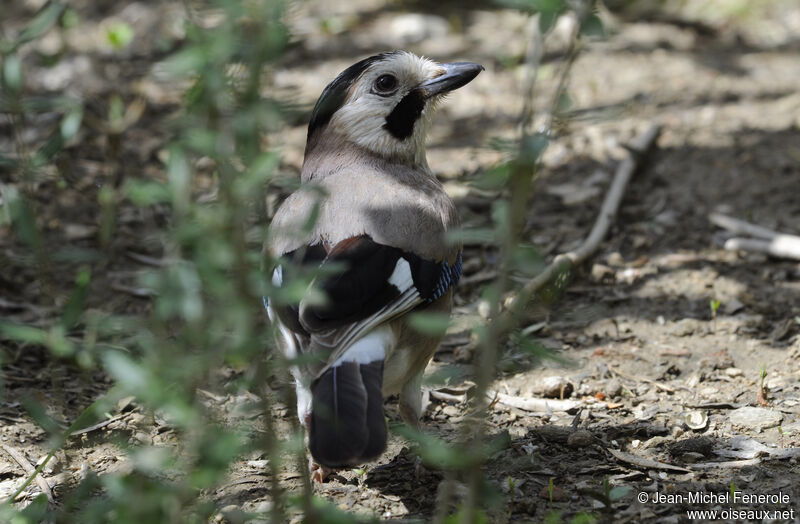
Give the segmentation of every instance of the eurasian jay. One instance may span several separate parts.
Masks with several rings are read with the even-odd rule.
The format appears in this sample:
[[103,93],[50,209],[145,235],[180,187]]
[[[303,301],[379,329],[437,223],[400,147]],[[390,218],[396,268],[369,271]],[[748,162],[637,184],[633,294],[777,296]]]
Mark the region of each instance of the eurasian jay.
[[[283,202],[271,223],[268,249],[275,259],[291,261],[293,265],[339,266],[342,270],[323,273],[310,285],[328,296],[325,302],[303,298],[296,306],[267,303],[268,315],[278,331],[278,346],[295,364],[290,368],[296,382],[298,417],[308,433],[308,444],[313,460],[324,468],[343,468],[376,459],[386,448],[387,432],[383,406],[384,397],[399,393],[400,414],[405,422],[416,425],[421,411],[421,383],[424,370],[442,338],[423,334],[409,327],[407,316],[411,311],[451,312],[452,292],[461,272],[461,249],[444,237],[459,224],[456,209],[426,161],[425,136],[435,107],[445,94],[470,82],[484,69],[479,64],[463,62],[440,64],[401,50],[371,56],[347,68],[326,87],[313,109],[309,125],[300,188]],[[272,275],[273,285],[282,286],[285,268],[277,264]],[[314,473],[318,481],[325,473]]]

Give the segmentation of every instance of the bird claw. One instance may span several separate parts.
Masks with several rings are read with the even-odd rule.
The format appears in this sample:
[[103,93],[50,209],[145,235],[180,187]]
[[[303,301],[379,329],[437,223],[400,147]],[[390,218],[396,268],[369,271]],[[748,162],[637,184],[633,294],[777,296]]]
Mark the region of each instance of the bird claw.
[[334,470],[325,467],[321,465],[314,462],[313,459],[310,459],[309,466],[309,470],[311,477],[312,482],[317,483],[323,483],[330,474],[334,472]]

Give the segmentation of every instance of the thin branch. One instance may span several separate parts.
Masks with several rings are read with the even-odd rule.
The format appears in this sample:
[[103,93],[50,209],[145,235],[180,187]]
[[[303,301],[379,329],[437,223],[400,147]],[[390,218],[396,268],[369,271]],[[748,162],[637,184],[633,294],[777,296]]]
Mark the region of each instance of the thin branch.
[[17,492],[8,500],[12,501],[29,485],[31,480],[35,480],[40,489],[46,496],[50,503],[54,503],[54,497],[50,486],[44,478],[38,474],[44,466],[47,461],[43,461],[39,468],[34,468],[24,455],[16,449],[5,444],[0,444],[0,447],[24,469],[29,478]]
[[574,267],[583,263],[596,251],[613,223],[629,182],[637,168],[641,159],[654,143],[660,132],[661,128],[660,124],[652,124],[647,130],[636,138],[629,148],[630,153],[619,166],[591,231],[582,244],[575,250],[557,256],[541,273],[524,285],[520,292],[514,292],[506,296],[504,304],[506,309],[512,312],[516,312],[522,308],[530,297],[545,285],[559,278],[565,278],[566,274]]
[[738,250],[763,253],[777,257],[800,260],[800,236],[785,234],[754,224],[718,213],[709,214],[709,220],[714,224],[735,234],[748,235],[755,238],[743,238],[735,237],[727,240],[724,247],[728,250]]
[[776,231],[741,220],[719,213],[711,213],[708,218],[712,223],[735,234],[743,235],[748,235],[757,238],[769,240],[774,238],[780,234]]

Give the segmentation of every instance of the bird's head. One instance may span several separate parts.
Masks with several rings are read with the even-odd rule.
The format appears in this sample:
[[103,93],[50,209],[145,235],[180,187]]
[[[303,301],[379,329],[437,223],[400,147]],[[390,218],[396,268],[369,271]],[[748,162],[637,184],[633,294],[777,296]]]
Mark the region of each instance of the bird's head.
[[343,71],[326,87],[314,108],[308,130],[306,157],[321,143],[330,140],[334,143],[344,140],[379,156],[406,162],[425,163],[425,137],[431,115],[437,103],[445,94],[466,84],[476,77],[484,68],[478,64],[466,62],[440,64],[404,51],[396,51],[379,54],[362,60]]

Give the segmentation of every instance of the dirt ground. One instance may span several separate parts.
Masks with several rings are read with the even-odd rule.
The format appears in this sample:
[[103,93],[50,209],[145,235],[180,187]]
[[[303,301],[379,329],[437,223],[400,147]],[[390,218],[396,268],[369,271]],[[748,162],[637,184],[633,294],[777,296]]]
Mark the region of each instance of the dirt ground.
[[[567,518],[582,510],[618,522],[684,522],[689,510],[794,510],[776,522],[800,520],[800,263],[723,249],[726,233],[709,221],[709,213],[720,212],[787,233],[800,234],[800,44],[800,9],[787,9],[774,16],[731,25],[695,24],[645,17],[610,22],[608,39],[590,41],[577,59],[569,85],[574,117],[546,153],[525,233],[546,259],[575,247],[588,232],[626,144],[653,122],[663,123],[663,134],[631,183],[610,236],[558,300],[531,308],[525,325],[568,364],[545,361],[534,364],[517,348],[508,346],[495,384],[490,433],[507,433],[511,443],[491,458],[484,475],[507,496],[490,514],[491,521],[538,522],[555,510]],[[472,189],[468,182],[502,157],[488,145],[493,138],[513,136],[521,101],[521,69],[514,66],[523,52],[525,19],[515,11],[485,7],[426,11],[416,2],[408,6],[416,15],[364,1],[339,9],[319,2],[291,7],[291,21],[297,38],[274,79],[276,88],[310,105],[334,75],[361,57],[390,48],[406,48],[441,61],[479,61],[487,70],[443,104],[429,139],[429,162],[454,197],[467,227],[485,227],[494,194]],[[178,108],[180,86],[163,85],[151,65],[160,50],[145,37],[121,58],[94,45],[89,31],[68,36],[74,49],[58,67],[28,79],[41,90],[66,90],[99,100],[115,91],[145,99],[144,117],[126,135],[122,156],[139,175],[161,176],[160,150],[169,138],[163,122]],[[67,421],[110,386],[105,375],[84,376],[35,347],[10,353],[2,370],[4,394],[0,399],[0,443],[21,451],[34,465],[48,450],[44,432],[25,415],[20,402],[30,393],[56,407]],[[417,465],[405,439],[393,435],[387,452],[378,462],[335,474],[317,491],[343,509],[389,520],[431,519],[444,473]],[[467,328],[479,320],[479,286],[493,275],[494,250],[478,244],[465,247],[465,273],[456,298],[455,322],[430,369],[458,371],[449,384],[432,384],[423,423],[426,431],[446,439],[455,439],[466,408],[473,346]],[[134,404],[122,405],[114,422],[71,440],[43,473],[57,495],[91,470],[100,473],[128,468],[118,442],[174,445],[171,431],[139,412]],[[44,183],[38,192],[48,214],[48,240],[55,245],[92,245],[98,215],[95,178],[102,177],[103,152],[89,137],[67,151],[75,185],[56,194],[54,183]],[[148,310],[148,300],[130,295],[122,283],[143,266],[125,255],[126,248],[148,253],[146,230],[159,227],[158,215],[142,216],[132,208],[121,216],[114,261],[99,272],[90,301],[94,307],[134,314]],[[0,247],[9,266],[0,273],[0,316],[35,323],[48,315],[35,305],[40,289],[32,267],[17,255],[8,231],[0,231]],[[269,480],[263,456],[243,457],[230,472],[230,481],[208,496],[229,509],[264,509],[269,501]],[[169,31],[172,7],[138,3],[110,8],[85,24],[124,18],[140,36]],[[276,137],[285,156],[280,170],[295,177],[301,164],[306,122],[298,121]],[[544,107],[563,55],[562,27],[547,42],[537,105]],[[24,480],[24,470],[0,450],[0,501]],[[208,405],[234,424],[236,409],[247,397],[207,391]],[[700,492],[724,497],[730,491],[784,497],[779,502],[695,501]],[[605,479],[628,490],[607,504],[597,501]],[[549,395],[565,397],[546,408],[524,404]],[[273,414],[286,425],[293,412],[280,407]],[[299,489],[299,476],[287,471],[285,485]],[[390,399],[386,411],[396,419],[396,404]],[[40,493],[33,483],[23,501]],[[715,316],[710,301],[720,301]]]

